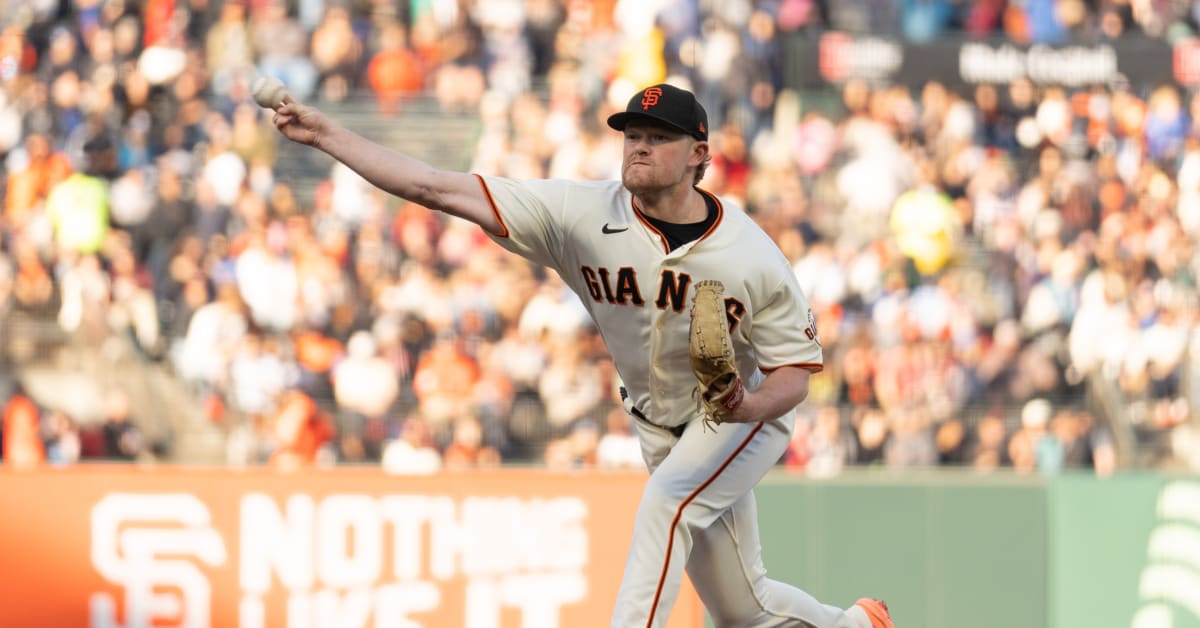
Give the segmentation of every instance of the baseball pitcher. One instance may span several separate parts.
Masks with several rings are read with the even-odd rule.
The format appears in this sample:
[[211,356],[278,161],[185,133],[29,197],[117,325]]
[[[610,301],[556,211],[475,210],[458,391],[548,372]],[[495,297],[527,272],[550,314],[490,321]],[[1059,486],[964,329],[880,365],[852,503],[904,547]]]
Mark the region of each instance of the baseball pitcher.
[[789,443],[796,408],[807,396],[810,374],[822,369],[822,354],[813,317],[786,258],[769,237],[741,210],[697,187],[710,161],[707,114],[692,93],[664,83],[640,90],[607,124],[624,135],[622,180],[603,182],[513,179],[440,170],[341,128],[317,110],[277,94],[261,101],[275,110],[274,123],[285,137],[326,152],[386,192],[475,223],[505,249],[557,271],[583,301],[601,332],[623,383],[625,409],[633,416],[650,473],[634,524],[634,535],[611,624],[621,628],[664,626],[686,569],[716,625],[733,627],[894,628],[884,603],[865,597],[846,609],[821,603],[800,589],[767,578],[761,559],[753,488],[778,461]]

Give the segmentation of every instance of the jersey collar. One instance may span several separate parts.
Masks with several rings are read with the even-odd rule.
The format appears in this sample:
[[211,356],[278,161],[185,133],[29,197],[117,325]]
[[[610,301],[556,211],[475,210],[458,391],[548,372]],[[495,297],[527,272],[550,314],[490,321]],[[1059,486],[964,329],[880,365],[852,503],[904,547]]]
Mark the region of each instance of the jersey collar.
[[[697,191],[714,202],[716,207],[716,217],[711,226],[691,244],[681,248],[689,248],[706,239],[714,233],[723,220],[724,214],[724,207],[719,197],[707,191],[697,187]],[[650,232],[657,236],[665,254],[670,253],[671,249],[665,234],[650,222],[639,207],[635,197],[631,196],[631,206],[636,217]]]

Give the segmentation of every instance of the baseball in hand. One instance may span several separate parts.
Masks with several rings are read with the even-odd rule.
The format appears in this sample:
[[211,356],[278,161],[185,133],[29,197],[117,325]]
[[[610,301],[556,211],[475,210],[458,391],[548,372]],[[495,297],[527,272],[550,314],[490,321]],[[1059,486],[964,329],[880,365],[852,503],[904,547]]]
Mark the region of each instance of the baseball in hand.
[[257,104],[265,108],[276,109],[282,105],[287,95],[287,91],[285,86],[278,78],[266,76],[262,76],[255,80],[252,86],[253,96]]

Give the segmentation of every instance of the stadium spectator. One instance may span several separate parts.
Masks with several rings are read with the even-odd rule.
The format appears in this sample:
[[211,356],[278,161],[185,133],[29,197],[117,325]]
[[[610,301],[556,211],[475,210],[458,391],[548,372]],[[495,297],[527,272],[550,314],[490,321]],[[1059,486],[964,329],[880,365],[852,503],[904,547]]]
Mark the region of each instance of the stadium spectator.
[[814,477],[831,477],[840,473],[846,465],[850,463],[856,455],[853,437],[846,433],[839,408],[835,405],[822,405],[816,409],[807,440],[808,459],[803,467],[807,474]]
[[560,433],[569,428],[578,421],[589,416],[603,398],[604,388],[597,366],[583,354],[584,348],[574,338],[563,338],[551,343],[550,358],[538,381],[538,390],[546,410],[546,418],[550,426]]
[[306,394],[296,389],[287,389],[280,394],[274,410],[268,419],[273,440],[273,449],[270,454],[269,463],[275,468],[290,470],[318,463],[321,459],[319,455],[335,437],[335,431],[331,421]]
[[[377,342],[370,331],[360,330],[353,333],[346,346],[346,353],[332,368],[330,378],[333,388],[333,399],[337,408],[340,431],[343,435],[343,445],[349,445],[364,458],[374,460],[379,458],[393,407],[399,395],[399,378],[393,366],[379,354]],[[347,455],[343,447],[343,456]]]
[[310,327],[298,326],[292,330],[291,337],[292,345],[290,351],[294,355],[297,370],[296,385],[318,403],[334,400],[334,390],[331,375],[334,369],[346,355],[346,348],[342,343]]
[[40,432],[41,411],[29,396],[18,387],[8,398],[3,411],[3,432],[2,436],[3,448],[3,460],[10,468],[25,469],[36,467],[47,459]]
[[963,420],[955,417],[947,419],[936,426],[935,437],[935,442],[937,449],[937,464],[943,466],[961,466],[967,462],[967,449],[966,428]]
[[54,302],[57,296],[55,284],[46,265],[41,258],[35,242],[28,240],[17,240],[14,245],[13,257],[16,265],[16,273],[13,282],[12,294],[15,300],[14,309],[33,315],[47,315],[55,311]]
[[356,81],[363,50],[360,38],[355,32],[348,7],[338,4],[327,4],[320,22],[311,33],[309,48],[311,56],[318,73],[318,93],[323,99],[336,102],[345,99]]
[[345,357],[334,365],[331,373],[334,390],[334,399],[343,411],[358,414],[365,418],[382,418],[387,414],[399,393],[396,373],[389,363],[379,355],[377,342],[370,332],[361,330],[354,333],[349,340]]
[[109,184],[99,175],[105,172],[105,155],[113,149],[110,140],[102,136],[88,141],[85,147],[85,171],[72,173],[52,187],[46,199],[45,211],[54,228],[56,245],[62,250],[83,253],[94,253],[100,249],[109,230]]
[[48,427],[45,445],[46,459],[50,464],[58,466],[67,466],[79,462],[82,452],[82,444],[81,437],[77,423],[66,413],[60,410],[52,410],[46,420]]
[[229,381],[228,366],[242,339],[249,332],[249,323],[245,315],[243,302],[235,285],[225,282],[217,286],[215,299],[196,308],[187,325],[186,334],[177,346],[174,361],[174,368],[185,381],[194,385],[201,391],[225,390]]
[[501,462],[500,452],[485,443],[482,424],[476,416],[469,414],[454,418],[451,440],[442,451],[443,466],[448,469],[455,469],[498,466]]
[[278,342],[272,337],[250,333],[242,336],[228,363],[229,391],[233,407],[241,414],[249,416],[268,415],[275,408],[276,398],[292,384],[289,370]]
[[108,330],[106,313],[112,299],[110,277],[103,271],[101,258],[93,253],[62,259],[58,287],[61,303],[57,318],[59,326],[69,334],[75,334],[92,346],[98,346],[107,335]]
[[382,467],[385,472],[395,474],[431,474],[442,468],[442,458],[433,444],[432,435],[425,421],[416,413],[405,418],[400,429],[400,436],[389,440],[384,447],[382,457]]
[[632,469],[641,470],[645,468],[645,463],[642,458],[640,445],[633,432],[632,417],[620,407],[614,407],[607,413],[605,429],[596,446],[596,465],[603,469]]
[[279,78],[297,98],[305,99],[314,93],[318,78],[317,70],[308,55],[308,33],[302,23],[289,13],[289,3],[284,0],[270,0],[251,15],[251,38],[259,72],[263,75]]
[[471,394],[479,378],[479,366],[474,358],[463,351],[457,338],[449,330],[440,334],[419,360],[413,375],[413,388],[418,400],[418,409],[435,433],[445,433],[449,428],[453,417],[469,412]]
[[885,451],[892,437],[891,428],[884,412],[876,408],[868,406],[860,406],[855,411],[852,423],[855,429],[856,451],[854,462],[859,465],[877,465],[883,463],[885,458]]
[[28,135],[25,139],[23,148],[9,152],[7,168],[8,175],[4,216],[9,229],[17,233],[22,232],[38,210],[38,205],[45,200],[51,189],[72,173],[73,169],[69,159],[63,152],[54,150],[50,138],[44,134],[35,132]]
[[1006,447],[1008,439],[1005,419],[1000,413],[999,408],[992,408],[975,422],[973,437],[970,444],[969,462],[976,470],[984,472],[993,471],[1009,463],[1009,456]]
[[131,400],[128,392],[120,388],[112,388],[106,394],[104,400],[104,420],[102,426],[104,449],[104,457],[110,460],[129,462],[139,459],[146,450],[146,441],[143,430],[131,417]]
[[206,55],[205,67],[212,75],[212,88],[216,94],[222,96],[228,93],[236,75],[253,67],[253,44],[250,25],[247,19],[246,0],[225,0],[219,4],[218,18],[207,30],[204,48]]
[[391,22],[380,28],[378,49],[371,57],[367,64],[366,73],[367,83],[374,92],[382,114],[394,114],[399,110],[403,98],[417,94],[423,89],[425,82],[425,71],[422,60],[409,46],[404,26],[396,22]]

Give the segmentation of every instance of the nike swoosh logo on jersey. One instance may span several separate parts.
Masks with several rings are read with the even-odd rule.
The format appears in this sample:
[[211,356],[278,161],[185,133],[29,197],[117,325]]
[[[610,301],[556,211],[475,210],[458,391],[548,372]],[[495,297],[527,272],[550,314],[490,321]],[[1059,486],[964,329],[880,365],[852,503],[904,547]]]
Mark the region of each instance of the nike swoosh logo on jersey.
[[629,227],[617,228],[610,228],[607,222],[602,228],[602,233],[607,234],[613,234],[622,232],[626,231]]

